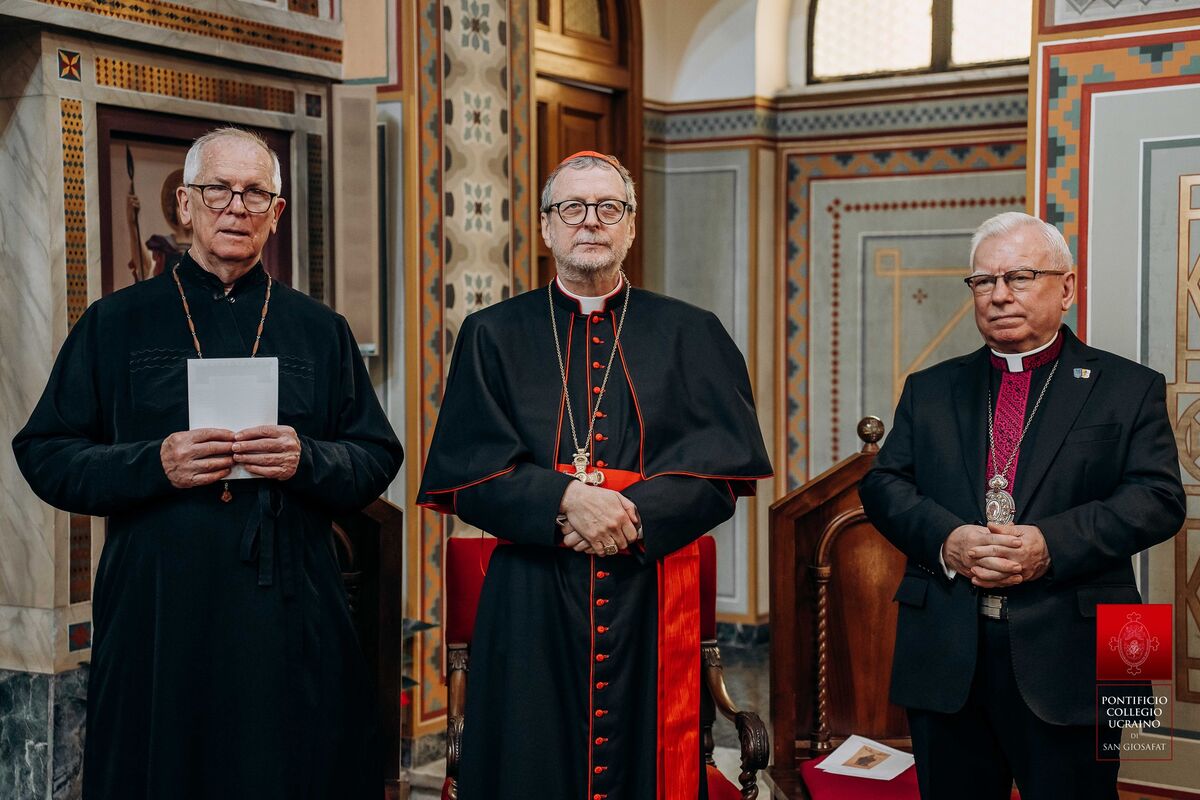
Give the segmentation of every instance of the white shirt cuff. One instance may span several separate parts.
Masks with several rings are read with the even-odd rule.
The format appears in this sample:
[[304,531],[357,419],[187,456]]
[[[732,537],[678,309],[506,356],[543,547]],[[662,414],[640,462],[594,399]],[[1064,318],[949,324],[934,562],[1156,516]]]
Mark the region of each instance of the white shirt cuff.
[[952,580],[956,577],[957,573],[946,565],[942,553],[941,548],[939,548],[938,557],[938,562],[948,579]]

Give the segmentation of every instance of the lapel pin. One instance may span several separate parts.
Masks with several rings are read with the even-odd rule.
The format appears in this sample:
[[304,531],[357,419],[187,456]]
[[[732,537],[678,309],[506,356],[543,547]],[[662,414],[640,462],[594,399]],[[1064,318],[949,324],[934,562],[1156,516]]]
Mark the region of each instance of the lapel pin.
[[1083,368],[1074,368],[1073,373],[1074,377],[1078,379],[1086,379],[1090,378],[1091,370]]

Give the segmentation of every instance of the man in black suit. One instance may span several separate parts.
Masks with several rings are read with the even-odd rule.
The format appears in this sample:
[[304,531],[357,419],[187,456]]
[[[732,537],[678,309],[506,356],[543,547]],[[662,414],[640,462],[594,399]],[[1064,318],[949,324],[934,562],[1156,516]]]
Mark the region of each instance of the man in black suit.
[[1061,320],[1076,296],[1070,249],[1056,228],[1026,214],[1005,213],[984,222],[972,239],[970,288],[984,348],[909,376],[896,409],[893,428],[859,490],[868,518],[909,560],[895,598],[900,606],[890,699],[908,710],[922,798],[1008,798],[1014,777],[1023,800],[1116,799],[1117,761],[1097,762],[1095,624],[1097,603],[1140,603],[1130,556],[1176,534],[1186,516],[1175,442],[1166,411],[1164,377],[1151,369],[1081,343]]

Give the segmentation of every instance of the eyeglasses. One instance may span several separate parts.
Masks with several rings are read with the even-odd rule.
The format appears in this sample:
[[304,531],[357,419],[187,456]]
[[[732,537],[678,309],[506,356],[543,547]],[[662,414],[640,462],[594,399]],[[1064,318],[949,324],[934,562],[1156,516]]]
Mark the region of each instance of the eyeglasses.
[[999,279],[1003,279],[1008,288],[1014,292],[1020,293],[1031,289],[1037,277],[1042,274],[1057,275],[1065,275],[1067,271],[1059,270],[1018,269],[1006,272],[1001,275],[982,274],[969,276],[963,279],[965,284],[970,288],[975,296],[987,296],[993,292]]
[[204,204],[211,209],[221,211],[226,209],[232,202],[234,196],[240,196],[244,207],[248,212],[258,214],[268,211],[273,201],[279,194],[260,189],[246,189],[242,191],[234,191],[229,187],[218,184],[203,185],[187,183],[187,187],[199,190]]
[[586,203],[576,200],[565,200],[545,207],[542,212],[547,213],[552,209],[556,210],[563,223],[568,225],[575,226],[583,223],[587,216],[589,208],[595,208],[597,219],[602,223],[609,226],[614,225],[621,221],[630,207],[629,202],[617,200],[607,200],[594,203]]

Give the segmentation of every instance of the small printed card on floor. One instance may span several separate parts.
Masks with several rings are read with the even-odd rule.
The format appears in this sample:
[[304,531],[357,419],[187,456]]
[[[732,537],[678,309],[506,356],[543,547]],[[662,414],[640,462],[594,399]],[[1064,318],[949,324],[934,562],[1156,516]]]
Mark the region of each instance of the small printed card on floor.
[[820,763],[817,768],[833,774],[852,776],[880,780],[892,780],[914,764],[914,759],[912,755],[858,735],[852,735]]

